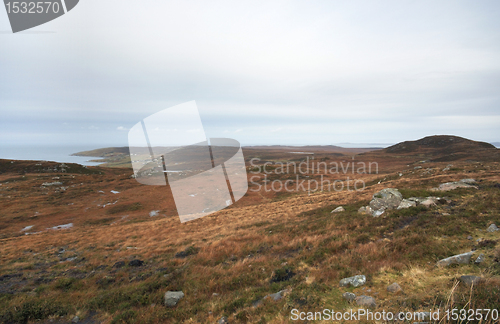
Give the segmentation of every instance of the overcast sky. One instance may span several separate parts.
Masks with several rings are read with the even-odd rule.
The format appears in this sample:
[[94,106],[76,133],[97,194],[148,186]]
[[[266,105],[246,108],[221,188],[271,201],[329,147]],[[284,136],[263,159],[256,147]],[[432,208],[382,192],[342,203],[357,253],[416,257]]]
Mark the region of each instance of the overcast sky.
[[245,145],[276,144],[394,143],[436,134],[451,134],[484,141],[500,141],[500,1],[238,1],[82,0],[73,10],[58,19],[25,32],[12,34],[5,9],[0,10],[0,145],[37,144],[90,145],[101,147],[112,145],[127,146],[127,130],[140,120],[158,111],[188,101],[196,99],[208,137],[232,137]]

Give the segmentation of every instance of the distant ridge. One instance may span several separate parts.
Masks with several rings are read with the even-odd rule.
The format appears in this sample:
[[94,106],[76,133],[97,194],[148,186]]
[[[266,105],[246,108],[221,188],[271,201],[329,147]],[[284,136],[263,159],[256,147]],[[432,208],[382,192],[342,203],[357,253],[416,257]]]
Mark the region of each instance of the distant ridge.
[[445,135],[430,136],[414,141],[407,141],[396,144],[380,151],[382,153],[394,155],[394,154],[411,156],[413,155],[424,156],[435,162],[444,161],[469,160],[480,161],[500,161],[500,155],[499,150],[493,145],[489,143],[471,140],[457,136]]

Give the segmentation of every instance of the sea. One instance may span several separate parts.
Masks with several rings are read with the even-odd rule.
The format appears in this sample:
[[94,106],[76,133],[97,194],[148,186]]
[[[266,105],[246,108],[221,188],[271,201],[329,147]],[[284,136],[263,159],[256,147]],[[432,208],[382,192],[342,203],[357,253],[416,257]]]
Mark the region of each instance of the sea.
[[0,159],[26,160],[45,161],[51,161],[65,163],[75,163],[87,166],[95,166],[102,163],[96,162],[91,162],[88,160],[99,160],[99,157],[87,157],[71,156],[71,154],[89,150],[97,149],[99,147],[91,146],[54,146],[14,145],[0,145]]

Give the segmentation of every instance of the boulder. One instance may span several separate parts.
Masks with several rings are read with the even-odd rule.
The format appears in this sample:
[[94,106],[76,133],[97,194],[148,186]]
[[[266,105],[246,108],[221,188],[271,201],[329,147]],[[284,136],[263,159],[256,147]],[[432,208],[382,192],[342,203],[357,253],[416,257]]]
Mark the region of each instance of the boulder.
[[460,277],[460,281],[466,285],[468,286],[477,285],[482,279],[481,277],[470,275],[465,275]]
[[372,199],[370,202],[370,206],[374,211],[383,210],[394,209],[398,207],[403,199],[402,195],[397,189],[391,188],[386,188],[374,194]]
[[394,283],[390,285],[387,288],[388,291],[392,293],[395,293],[402,292],[402,289],[398,283]]
[[369,296],[359,296],[355,298],[357,305],[365,307],[372,308],[376,307],[376,302],[374,298]]
[[497,224],[492,224],[487,228],[487,232],[494,232],[499,230],[499,228],[495,225]]
[[339,284],[341,288],[342,287],[347,287],[350,285],[354,287],[358,287],[366,283],[366,277],[363,275],[358,275],[351,277],[342,279]]
[[340,206],[336,208],[330,213],[336,213],[343,212],[346,210],[341,206]]
[[442,191],[448,191],[460,188],[473,188],[477,189],[477,187],[473,185],[477,182],[473,179],[463,179],[457,182],[449,182],[441,184],[437,189],[437,190]]
[[442,267],[448,266],[452,264],[468,264],[474,252],[469,252],[461,254],[452,256],[441,260],[437,262],[437,266]]
[[401,209],[406,209],[412,207],[416,207],[416,202],[411,200],[403,199],[400,204],[397,208],[398,210]]
[[348,292],[346,292],[342,294],[342,297],[348,301],[351,302],[355,300],[356,296],[354,293]]
[[173,307],[176,306],[180,299],[181,299],[184,297],[184,293],[181,291],[169,291],[165,293],[164,300],[165,305],[169,307]]

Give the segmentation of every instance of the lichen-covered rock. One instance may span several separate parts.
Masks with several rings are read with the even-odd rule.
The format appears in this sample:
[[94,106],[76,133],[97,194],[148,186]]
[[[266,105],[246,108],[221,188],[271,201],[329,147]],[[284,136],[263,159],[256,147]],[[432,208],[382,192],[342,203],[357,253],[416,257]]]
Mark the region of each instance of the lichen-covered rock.
[[461,254],[452,256],[441,260],[437,262],[437,266],[442,267],[448,266],[452,264],[468,264],[474,252],[469,252]]
[[455,182],[450,182],[444,183],[440,185],[436,189],[440,191],[448,191],[460,188],[473,188],[477,189],[477,187],[473,185],[477,182],[473,179],[462,179],[462,180]]
[[165,305],[169,307],[173,307],[176,306],[180,299],[181,299],[184,297],[184,293],[181,291],[169,291],[165,293],[164,300]]
[[370,202],[370,207],[375,211],[381,210],[396,209],[400,204],[403,199],[402,195],[397,189],[391,188],[386,188],[374,194],[372,199]]
[[394,283],[390,285],[387,288],[388,291],[392,293],[395,293],[402,292],[402,289],[398,283]]
[[497,224],[492,224],[487,228],[487,232],[494,232],[499,230],[499,228],[495,225]]
[[346,292],[342,294],[342,297],[348,301],[351,302],[355,300],[356,296],[354,293],[348,292]]
[[362,275],[357,275],[352,277],[341,279],[339,285],[342,287],[347,287],[350,285],[352,285],[354,287],[358,287],[366,283],[366,276]]
[[417,205],[415,201],[404,199],[403,199],[400,204],[397,208],[398,210],[401,209],[406,209],[411,207],[415,207]]
[[346,210],[341,206],[340,206],[336,208],[330,213],[336,213],[343,212]]
[[355,298],[356,303],[360,306],[371,308],[377,307],[376,306],[376,302],[374,298],[369,296],[359,296]]

